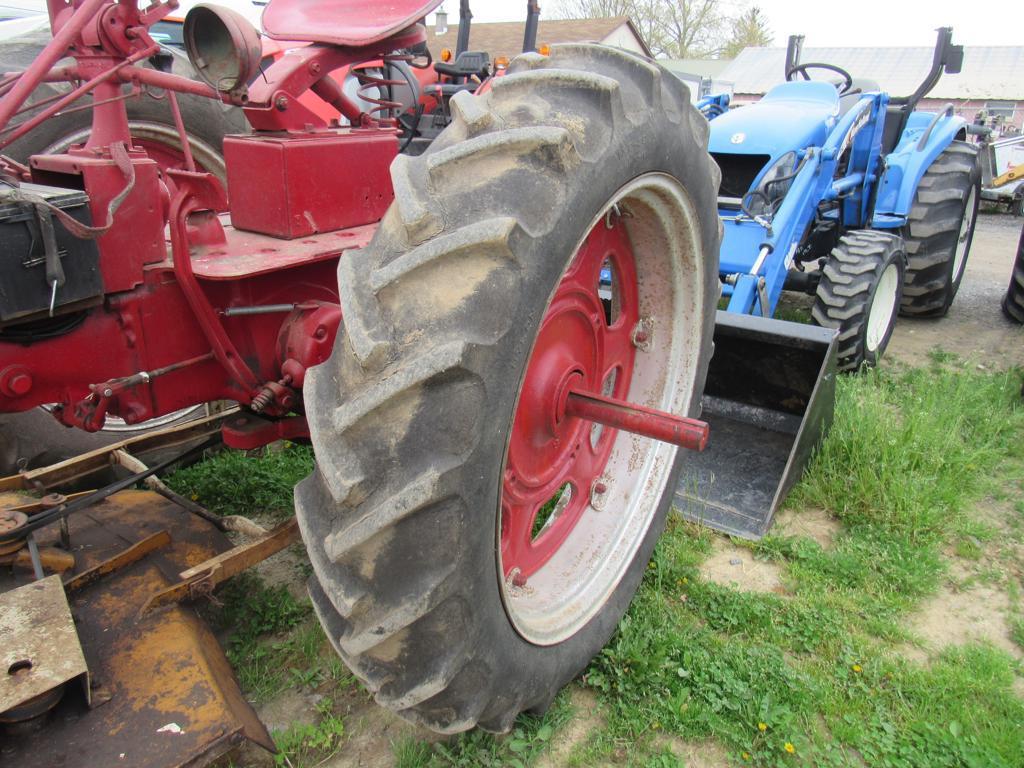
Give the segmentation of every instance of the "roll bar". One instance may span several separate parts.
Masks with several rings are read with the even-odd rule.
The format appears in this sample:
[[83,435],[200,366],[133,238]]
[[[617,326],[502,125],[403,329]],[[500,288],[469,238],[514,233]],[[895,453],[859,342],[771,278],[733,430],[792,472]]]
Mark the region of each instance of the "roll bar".
[[[909,96],[890,98],[890,104],[908,107],[907,112],[913,111],[919,101],[927,95],[937,84],[943,73],[958,74],[962,69],[964,50],[962,45],[953,45],[952,40],[952,27],[939,27],[937,31],[937,37],[931,69],[921,85]],[[788,38],[785,67],[785,72],[789,72],[800,63],[804,36],[800,35],[793,35]]]
[[905,105],[909,107],[908,111],[913,111],[917,103],[929,93],[937,84],[943,73],[954,74],[961,73],[964,55],[963,45],[952,45],[952,27],[940,27],[937,31],[937,39],[931,68],[927,76],[914,93],[906,97],[891,98],[890,103]]

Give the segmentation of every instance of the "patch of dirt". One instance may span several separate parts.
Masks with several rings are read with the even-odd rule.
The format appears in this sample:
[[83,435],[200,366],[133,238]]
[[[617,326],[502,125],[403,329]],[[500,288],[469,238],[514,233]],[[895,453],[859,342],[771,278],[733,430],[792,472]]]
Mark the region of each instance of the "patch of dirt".
[[1024,658],[1020,648],[1011,640],[1007,614],[1010,606],[1007,595],[995,585],[978,584],[966,589],[959,589],[947,582],[937,594],[906,619],[906,628],[920,639],[922,647],[903,647],[903,654],[917,661],[924,661],[931,655],[948,646],[961,645],[978,641],[987,641],[1018,659]]
[[375,703],[370,696],[361,691],[353,691],[352,696],[346,699],[342,715],[350,736],[338,754],[322,764],[323,768],[390,768],[395,765],[393,744],[408,738],[433,742],[444,738],[428,730],[416,727]]
[[270,732],[277,730],[282,731],[293,725],[300,724],[304,725],[313,723],[317,720],[316,701],[313,694],[293,689],[287,689],[269,701],[256,707],[259,718]]
[[736,588],[740,591],[785,594],[781,576],[782,572],[781,567],[774,563],[756,560],[750,550],[733,544],[727,537],[716,536],[713,541],[712,553],[701,566],[700,571],[702,576],[711,582]]
[[585,743],[589,735],[604,727],[604,718],[600,711],[597,696],[591,691],[574,684],[570,691],[570,700],[573,711],[571,719],[553,735],[550,749],[535,764],[535,768],[554,768],[565,765],[575,749]]
[[736,764],[728,758],[728,752],[716,742],[710,741],[695,743],[685,742],[676,737],[666,737],[662,736],[655,743],[658,749],[669,749],[680,761],[680,765],[685,768],[723,768]]
[[788,508],[776,515],[772,533],[808,537],[815,541],[825,550],[831,549],[835,538],[842,530],[842,524],[834,517],[824,510],[816,508],[796,509]]
[[267,585],[286,585],[291,595],[301,602],[307,600],[307,591],[306,584],[310,567],[308,557],[302,544],[295,544],[259,563],[253,570]]

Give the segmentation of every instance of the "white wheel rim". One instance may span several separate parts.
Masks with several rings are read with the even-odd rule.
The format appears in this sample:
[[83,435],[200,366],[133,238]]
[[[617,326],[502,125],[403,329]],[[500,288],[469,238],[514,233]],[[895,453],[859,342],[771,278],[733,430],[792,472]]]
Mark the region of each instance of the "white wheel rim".
[[876,352],[885,339],[892,324],[895,313],[899,284],[898,268],[894,262],[887,266],[878,282],[872,301],[867,320],[866,345],[867,351]]
[[[675,463],[677,447],[619,431],[602,477],[608,479],[600,511],[589,505],[559,550],[521,588],[505,580],[498,546],[497,569],[506,611],[513,625],[526,640],[539,645],[553,645],[571,637],[598,613],[621,581],[647,535]],[[690,411],[701,348],[706,298],[698,287],[705,283],[705,264],[702,258],[696,213],[683,187],[673,178],[658,173],[641,176],[622,188],[585,230],[585,236],[617,204],[629,209],[627,221],[637,269],[641,315],[654,321],[649,351],[637,353],[628,397],[631,401],[683,415]]]
[[976,187],[972,185],[967,201],[958,236],[954,258],[952,274],[952,280],[954,284],[959,280],[965,267],[969,241],[973,222],[976,214],[975,209]]
[[[119,417],[111,414],[107,414],[101,433],[122,433],[129,434],[147,431],[172,424],[181,421],[196,419],[206,415],[206,405],[195,405],[138,423],[130,424]],[[39,407],[52,414],[58,404],[48,404]]]

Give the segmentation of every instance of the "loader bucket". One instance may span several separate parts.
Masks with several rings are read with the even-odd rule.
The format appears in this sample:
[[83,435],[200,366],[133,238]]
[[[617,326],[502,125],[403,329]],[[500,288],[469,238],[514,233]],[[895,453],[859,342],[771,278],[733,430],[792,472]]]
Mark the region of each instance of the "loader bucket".
[[715,347],[702,400],[702,418],[710,425],[710,437],[706,450],[688,455],[675,496],[675,504],[685,518],[745,539],[759,539],[766,533],[782,500],[801,475],[811,454],[828,431],[833,417],[836,368],[835,330],[815,326],[718,311],[714,336]]

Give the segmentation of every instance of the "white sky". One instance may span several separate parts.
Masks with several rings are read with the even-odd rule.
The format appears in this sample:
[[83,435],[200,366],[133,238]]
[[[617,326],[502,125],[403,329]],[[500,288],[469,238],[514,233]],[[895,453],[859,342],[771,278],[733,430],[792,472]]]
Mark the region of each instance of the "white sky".
[[[935,41],[935,27],[954,26],[954,42],[969,45],[1024,45],[1024,4],[1017,0],[878,0],[838,0],[811,2],[794,2],[790,0],[755,0],[749,4],[760,6],[766,15],[777,46],[784,46],[789,34],[805,34],[805,47],[830,46],[932,46]],[[475,22],[525,20],[526,0],[471,0]],[[458,21],[459,0],[444,0],[450,23]],[[541,0],[542,18],[550,18],[558,0]]]

